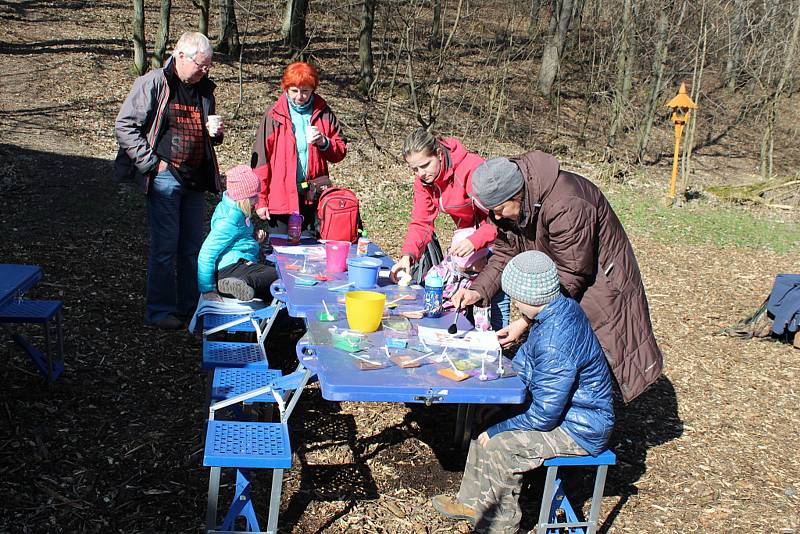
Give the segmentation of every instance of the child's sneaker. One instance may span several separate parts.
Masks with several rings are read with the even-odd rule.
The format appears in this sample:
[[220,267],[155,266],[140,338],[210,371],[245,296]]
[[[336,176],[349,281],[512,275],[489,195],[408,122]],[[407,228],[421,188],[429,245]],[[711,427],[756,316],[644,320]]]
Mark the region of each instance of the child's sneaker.
[[218,288],[220,292],[232,296],[241,301],[248,301],[254,299],[254,289],[247,284],[244,280],[233,277],[229,277],[218,280]]

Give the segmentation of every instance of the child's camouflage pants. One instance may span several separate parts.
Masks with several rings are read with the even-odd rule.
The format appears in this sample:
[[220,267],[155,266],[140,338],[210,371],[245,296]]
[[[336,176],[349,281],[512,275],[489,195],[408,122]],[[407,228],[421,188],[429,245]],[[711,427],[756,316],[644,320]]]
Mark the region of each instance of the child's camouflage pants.
[[478,516],[475,532],[486,534],[517,534],[521,513],[518,502],[523,473],[541,466],[544,460],[557,456],[586,455],[586,451],[561,429],[557,428],[549,432],[525,431],[518,430],[502,432],[491,438],[484,449],[475,439],[471,443],[458,497],[460,502],[477,510]]

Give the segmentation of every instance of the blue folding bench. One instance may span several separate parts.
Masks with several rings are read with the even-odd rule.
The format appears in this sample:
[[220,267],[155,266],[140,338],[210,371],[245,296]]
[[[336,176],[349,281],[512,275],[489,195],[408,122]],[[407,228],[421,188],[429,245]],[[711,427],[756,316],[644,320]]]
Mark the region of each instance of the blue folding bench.
[[[279,303],[244,315],[229,317],[227,321],[203,330],[202,368],[207,369],[214,369],[220,367],[233,367],[255,369],[268,369],[269,365],[264,345],[267,336],[283,304]],[[244,324],[249,324],[256,334],[256,342],[209,341],[208,336],[221,331],[232,331],[229,329],[240,327]],[[215,318],[214,322],[219,322]]]
[[[245,333],[255,334],[256,330],[252,323],[248,320],[251,314],[232,314],[208,313],[203,315],[204,338],[209,335],[223,331],[230,334]],[[286,302],[282,284],[279,279],[271,285],[270,290],[274,299],[271,305],[275,307],[273,313],[277,314],[282,307],[285,307]]]
[[[62,302],[55,300],[16,300],[8,303],[0,309],[0,323],[5,324],[42,324],[45,344],[44,353],[36,348],[20,334],[12,333],[12,337],[28,354],[42,375],[46,377],[50,383],[56,380],[64,369],[63,350],[62,308]],[[52,345],[51,326],[55,322],[55,335],[56,347],[54,352]]]
[[[209,418],[205,441],[204,465],[210,468],[206,521],[207,533],[233,533],[238,518],[243,517],[246,522],[246,532],[262,532],[256,515],[251,493],[250,469],[272,469],[272,478],[267,525],[266,533],[276,534],[282,487],[283,471],[290,468],[292,463],[292,453],[288,429],[288,420],[311,375],[309,371],[299,365],[296,371],[286,376],[279,377],[260,387],[215,403],[209,407]],[[275,423],[215,420],[215,412],[238,403],[255,401],[269,395],[273,397],[280,409],[280,422]],[[236,468],[236,489],[227,513],[221,525],[217,525],[217,509],[222,468]]]
[[[535,534],[555,534],[564,532],[570,534],[596,534],[598,521],[603,495],[608,466],[616,464],[616,456],[612,451],[607,449],[595,457],[589,456],[570,456],[556,457],[545,460],[544,464],[547,468],[545,484],[539,514],[538,522],[535,528]],[[597,467],[588,521],[579,521],[574,509],[564,491],[562,481],[558,474],[558,467],[578,466]]]

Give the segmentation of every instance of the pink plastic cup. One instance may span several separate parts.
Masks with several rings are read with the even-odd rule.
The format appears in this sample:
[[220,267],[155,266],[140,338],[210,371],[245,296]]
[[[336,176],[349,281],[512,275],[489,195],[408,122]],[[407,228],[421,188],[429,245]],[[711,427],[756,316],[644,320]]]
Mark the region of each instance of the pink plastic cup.
[[325,245],[326,255],[326,271],[331,272],[345,272],[347,269],[347,259],[350,248],[350,242],[344,241],[327,241]]

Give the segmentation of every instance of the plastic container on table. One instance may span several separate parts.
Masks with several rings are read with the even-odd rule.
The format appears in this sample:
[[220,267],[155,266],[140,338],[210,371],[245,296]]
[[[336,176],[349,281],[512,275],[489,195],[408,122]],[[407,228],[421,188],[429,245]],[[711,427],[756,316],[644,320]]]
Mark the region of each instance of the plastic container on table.
[[409,339],[413,332],[413,328],[410,322],[407,318],[396,316],[390,316],[382,319],[382,327],[384,334],[384,340],[387,347],[394,349],[404,349],[408,347]]
[[368,257],[356,257],[347,259],[348,281],[357,289],[370,289],[376,287],[380,270],[383,262],[379,259]]
[[438,274],[434,273],[430,273],[425,279],[424,306],[424,317],[437,318],[442,315],[443,303],[443,288],[444,282]]
[[288,238],[290,243],[295,244],[299,244],[301,237],[303,220],[303,216],[297,212],[293,212],[289,217],[288,222]]
[[326,264],[326,272],[345,272],[347,269],[347,260],[350,247],[350,243],[346,241],[338,241],[333,240],[325,242]]
[[364,333],[368,333],[376,331],[380,325],[383,314],[385,303],[385,294],[376,292],[366,291],[353,291],[345,294],[345,307],[347,320],[351,330]]
[[357,352],[365,349],[367,345],[367,337],[363,334],[347,330],[331,329],[331,336],[333,347],[349,352]]
[[367,236],[366,231],[362,231],[362,235],[359,238],[357,242],[357,256],[367,256],[368,252],[371,241]]

